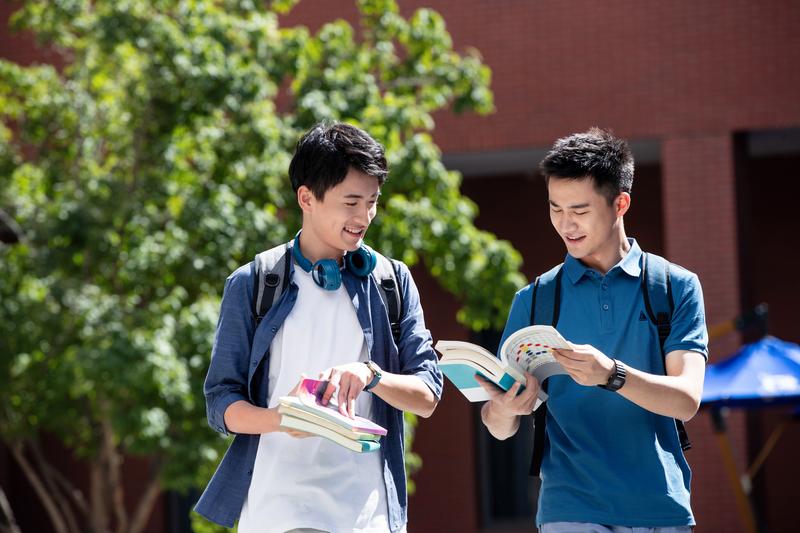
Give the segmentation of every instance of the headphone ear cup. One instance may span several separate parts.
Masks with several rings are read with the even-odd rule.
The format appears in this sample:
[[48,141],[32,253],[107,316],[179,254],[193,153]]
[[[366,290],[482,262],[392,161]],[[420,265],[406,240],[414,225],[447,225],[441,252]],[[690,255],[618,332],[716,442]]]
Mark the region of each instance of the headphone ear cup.
[[341,286],[341,275],[338,263],[332,259],[322,259],[313,265],[311,272],[313,278],[316,284],[326,290],[335,291]]
[[346,254],[345,259],[348,270],[355,275],[359,277],[367,277],[374,269],[377,263],[377,258],[374,252],[366,245],[362,245],[358,250]]

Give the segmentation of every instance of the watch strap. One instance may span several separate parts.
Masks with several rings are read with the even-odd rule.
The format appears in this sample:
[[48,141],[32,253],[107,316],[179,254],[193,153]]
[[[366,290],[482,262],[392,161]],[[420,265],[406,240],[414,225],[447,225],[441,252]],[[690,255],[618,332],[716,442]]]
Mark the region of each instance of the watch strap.
[[379,366],[370,360],[364,362],[373,374],[372,380],[365,386],[364,390],[369,391],[376,386],[379,382],[382,376],[382,372]]
[[625,384],[627,376],[627,372],[623,363],[615,359],[614,360],[614,368],[606,384],[600,384],[598,387],[614,392],[619,390]]

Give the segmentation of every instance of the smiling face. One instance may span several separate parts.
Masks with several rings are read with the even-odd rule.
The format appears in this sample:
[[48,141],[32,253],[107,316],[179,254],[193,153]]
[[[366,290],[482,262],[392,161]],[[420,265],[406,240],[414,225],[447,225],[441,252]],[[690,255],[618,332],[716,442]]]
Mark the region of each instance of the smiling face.
[[630,194],[621,192],[609,205],[607,198],[596,190],[593,178],[573,179],[550,177],[548,184],[551,223],[566,245],[568,253],[588,266],[605,272],[619,261],[627,246],[622,219],[630,204]]
[[357,250],[361,245],[367,230],[376,213],[380,187],[378,179],[350,167],[344,180],[328,190],[321,199],[317,198],[307,186],[301,186],[297,192],[298,203],[303,211],[303,224],[301,240],[301,251],[312,263],[324,258],[341,259],[345,252]]

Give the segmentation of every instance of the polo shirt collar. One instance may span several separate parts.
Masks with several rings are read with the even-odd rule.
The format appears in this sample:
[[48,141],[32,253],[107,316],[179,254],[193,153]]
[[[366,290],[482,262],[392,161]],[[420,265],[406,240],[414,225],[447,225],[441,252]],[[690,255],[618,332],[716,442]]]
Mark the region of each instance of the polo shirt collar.
[[[633,277],[638,278],[641,272],[641,265],[642,251],[636,240],[632,238],[627,238],[630,245],[630,250],[622,260],[609,270],[609,274],[613,271],[618,268]],[[577,283],[585,276],[592,276],[595,271],[582,263],[567,253],[563,268],[568,277],[573,284]]]

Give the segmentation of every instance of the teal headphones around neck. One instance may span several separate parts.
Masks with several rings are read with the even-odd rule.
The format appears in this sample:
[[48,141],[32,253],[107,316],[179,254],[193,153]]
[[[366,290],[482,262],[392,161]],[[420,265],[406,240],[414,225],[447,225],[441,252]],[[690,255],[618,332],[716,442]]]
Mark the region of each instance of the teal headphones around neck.
[[[339,265],[336,260],[329,258],[322,259],[312,264],[302,253],[300,246],[300,232],[298,232],[293,242],[293,256],[298,265],[305,271],[311,273],[313,279],[317,285],[326,290],[335,291],[341,286],[342,279]],[[362,244],[357,250],[345,254],[344,258],[345,266],[350,272],[359,277],[367,277],[376,266],[377,258],[374,252],[367,246]]]

